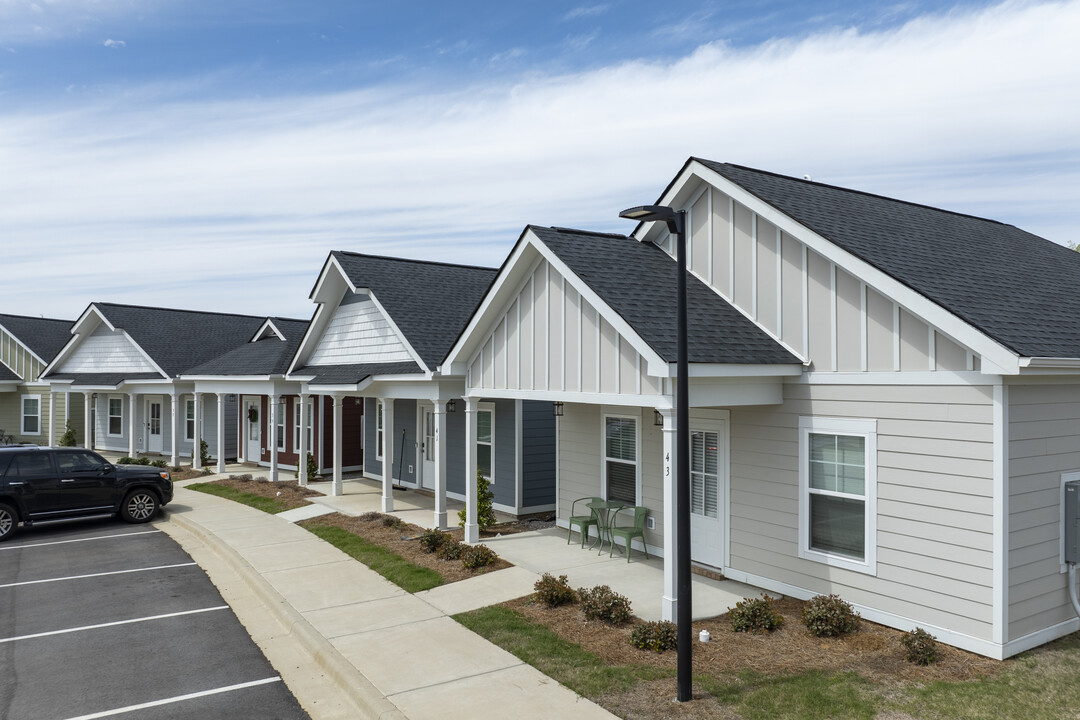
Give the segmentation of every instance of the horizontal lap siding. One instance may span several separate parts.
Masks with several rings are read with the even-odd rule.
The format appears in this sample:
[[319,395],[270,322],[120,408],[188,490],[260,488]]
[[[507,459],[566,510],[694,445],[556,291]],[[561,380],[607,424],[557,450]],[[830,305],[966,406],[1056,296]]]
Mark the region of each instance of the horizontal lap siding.
[[[582,497],[602,496],[600,453],[602,440],[600,434],[601,410],[599,406],[567,403],[564,407],[564,414],[558,423],[559,483],[558,518],[563,519],[570,517],[572,501]],[[577,510],[580,515],[583,508],[579,503]]]
[[[989,639],[992,619],[992,491],[993,411],[991,387],[848,386],[792,384],[785,386],[785,400],[782,406],[766,408],[738,408],[731,410],[731,567],[819,593],[840,593],[846,600],[922,622]],[[798,558],[798,421],[800,416],[876,419],[878,454],[877,574],[873,577]]]
[[1016,639],[1075,617],[1068,595],[1067,574],[1060,573],[1060,486],[1062,473],[1080,471],[1080,385],[1055,384],[1040,385],[1010,385],[1008,389],[1009,410],[1009,640]]

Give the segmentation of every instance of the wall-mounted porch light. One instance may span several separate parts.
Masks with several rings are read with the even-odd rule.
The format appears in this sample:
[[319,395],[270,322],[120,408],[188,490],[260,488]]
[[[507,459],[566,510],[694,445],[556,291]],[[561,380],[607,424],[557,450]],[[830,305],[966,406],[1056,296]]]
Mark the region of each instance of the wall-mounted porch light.
[[456,400],[452,398],[447,401],[446,406],[446,413],[454,413],[456,410]]
[[561,402],[553,402],[553,415],[556,417],[562,417],[564,413],[564,404]]
[[353,397],[354,405],[359,406],[363,404],[363,398],[361,397]]
[[662,427],[664,423],[664,418],[662,413],[658,410],[654,410],[654,425],[658,427]]

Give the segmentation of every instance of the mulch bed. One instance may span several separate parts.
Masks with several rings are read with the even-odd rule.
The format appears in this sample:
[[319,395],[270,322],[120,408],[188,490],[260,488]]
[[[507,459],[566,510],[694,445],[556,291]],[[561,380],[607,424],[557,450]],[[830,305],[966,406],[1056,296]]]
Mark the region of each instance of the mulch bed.
[[[463,568],[459,560],[445,560],[425,551],[417,539],[426,530],[412,524],[402,522],[396,517],[379,513],[368,513],[357,517],[336,513],[316,517],[301,523],[304,527],[319,526],[334,526],[353,533],[382,546],[414,564],[437,571],[450,583],[513,566],[507,561],[500,558],[490,565],[475,569]],[[464,535],[461,529],[449,531],[451,536],[460,541]],[[398,520],[396,524],[388,526],[385,519]]]

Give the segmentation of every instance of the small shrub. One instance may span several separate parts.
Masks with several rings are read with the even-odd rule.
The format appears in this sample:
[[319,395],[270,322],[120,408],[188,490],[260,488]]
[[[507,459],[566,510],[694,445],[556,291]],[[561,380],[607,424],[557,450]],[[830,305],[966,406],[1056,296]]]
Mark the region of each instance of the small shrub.
[[802,614],[803,620],[810,633],[819,637],[830,637],[837,636],[857,630],[860,616],[853,610],[852,606],[836,594],[825,596],[817,596],[811,599],[804,608]]
[[252,482],[254,479],[251,474],[241,474],[237,475],[235,474],[229,476],[229,479],[241,482]]
[[207,467],[210,463],[210,457],[208,451],[208,443],[204,440],[200,440],[200,463],[202,467]]
[[[308,452],[306,459],[306,477],[308,481],[312,481],[318,478],[319,472],[318,465],[315,460],[312,453]],[[295,473],[295,477],[299,479],[299,468]]]
[[133,458],[125,456],[118,459],[117,462],[118,465],[127,465],[133,463]]
[[150,465],[154,467],[161,468],[166,468],[168,464],[165,459],[158,459],[151,462]]
[[170,471],[174,473],[178,473],[182,471],[184,469],[180,466],[171,466]]
[[134,464],[145,466],[151,466],[151,461],[149,457],[144,456],[138,458],[134,460]]
[[[496,519],[493,507],[494,492],[490,490],[490,482],[477,470],[478,497],[477,506],[477,523],[481,531],[496,524]],[[462,508],[458,513],[459,521],[459,527],[464,527],[466,522],[466,508]]]
[[464,545],[461,550],[460,558],[463,568],[470,569],[476,569],[487,566],[493,563],[498,559],[498,555],[492,549],[485,545],[479,544],[474,545]]
[[425,531],[419,538],[419,543],[424,551],[428,553],[434,553],[451,538],[449,534],[437,528],[433,528]]
[[441,559],[446,560],[459,560],[466,545],[451,537],[436,551],[436,556]]
[[383,518],[383,514],[375,511],[366,512],[359,516],[359,520],[366,522],[373,522],[381,520]]
[[772,632],[783,625],[785,619],[772,607],[773,599],[765,594],[763,597],[753,598],[745,598],[741,601],[737,602],[735,608],[729,608],[729,617],[732,623],[732,627],[735,632],[753,632],[757,631]]
[[77,443],[75,430],[72,427],[70,421],[65,421],[65,430],[58,442],[59,446],[66,447],[74,447]]
[[382,524],[384,527],[398,529],[404,527],[406,524],[399,517],[388,515],[382,517]]
[[566,575],[562,575],[557,578],[549,573],[544,573],[540,579],[534,583],[535,599],[550,608],[572,603],[577,599],[575,591],[569,586]]
[[906,661],[922,666],[928,665],[940,658],[935,636],[918,627],[913,630],[906,632],[902,637],[900,641],[906,650]]
[[633,646],[639,649],[652,651],[658,653],[677,648],[677,625],[669,621],[658,621],[641,623],[634,626],[631,632],[630,641]]
[[599,585],[589,589],[581,588],[577,591],[583,611],[588,620],[598,620],[611,625],[622,625],[629,621],[632,616],[630,603],[629,599],[615,592],[608,585]]

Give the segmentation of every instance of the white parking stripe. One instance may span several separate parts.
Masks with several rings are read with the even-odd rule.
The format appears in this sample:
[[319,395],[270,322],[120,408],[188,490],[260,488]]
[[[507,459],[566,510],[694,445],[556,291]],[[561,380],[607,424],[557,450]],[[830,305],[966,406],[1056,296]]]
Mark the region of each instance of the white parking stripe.
[[6,545],[0,548],[0,550],[12,550],[63,544],[122,537],[128,537],[163,532],[159,530],[151,530],[147,531],[100,536],[68,540],[41,543],[18,545]]
[[149,621],[194,614],[229,609],[228,605],[193,610],[112,622],[45,632],[7,638],[0,638],[0,644],[17,641],[55,635],[77,632],[101,628]]
[[252,687],[281,681],[280,675],[275,677],[189,694],[105,711],[70,718],[66,720],[93,720],[149,708],[183,701]]
[[195,562],[186,563],[131,569],[65,577],[45,579],[4,584],[0,584],[0,589],[21,586],[90,578],[156,570],[195,566]]

